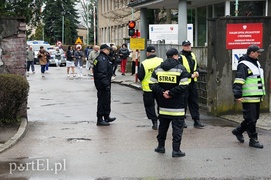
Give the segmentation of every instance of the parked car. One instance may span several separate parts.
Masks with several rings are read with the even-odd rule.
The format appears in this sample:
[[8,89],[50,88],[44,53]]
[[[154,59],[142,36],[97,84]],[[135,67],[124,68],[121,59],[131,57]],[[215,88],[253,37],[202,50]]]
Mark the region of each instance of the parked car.
[[[57,52],[55,49],[50,49],[47,51],[51,54],[50,55],[49,65],[56,65],[55,56]],[[61,53],[61,57],[60,66],[62,66],[66,65],[66,59],[64,51],[61,49],[59,49]]]

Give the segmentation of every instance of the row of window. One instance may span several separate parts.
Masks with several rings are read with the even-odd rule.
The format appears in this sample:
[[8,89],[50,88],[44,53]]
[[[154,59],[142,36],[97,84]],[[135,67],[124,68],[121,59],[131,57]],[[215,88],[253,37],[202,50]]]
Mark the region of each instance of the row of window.
[[102,13],[108,12],[120,9],[126,7],[127,7],[128,1],[129,0],[99,0],[100,3],[99,4],[100,9]]

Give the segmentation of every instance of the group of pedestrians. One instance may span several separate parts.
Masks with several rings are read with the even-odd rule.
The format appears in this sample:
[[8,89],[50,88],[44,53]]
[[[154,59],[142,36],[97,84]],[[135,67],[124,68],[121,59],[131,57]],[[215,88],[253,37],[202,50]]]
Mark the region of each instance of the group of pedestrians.
[[[181,157],[186,155],[180,150],[181,140],[182,140],[183,128],[187,128],[185,121],[187,109],[188,106],[192,118],[194,122],[194,127],[200,129],[204,127],[200,120],[197,88],[196,83],[199,76],[198,64],[195,55],[192,51],[190,42],[186,40],[182,42],[182,49],[180,52],[174,48],[169,49],[166,53],[167,58],[164,60],[156,56],[156,50],[154,46],[147,46],[146,51],[147,59],[142,62],[138,70],[138,78],[142,84],[144,108],[147,116],[152,122],[152,130],[158,130],[157,140],[158,145],[154,152],[165,153],[165,142],[170,123],[172,123],[173,134],[172,145],[172,157]],[[244,120],[232,132],[240,143],[244,143],[244,138],[243,133],[246,131],[249,137],[249,146],[256,148],[263,148],[263,146],[258,140],[258,135],[256,129],[256,125],[260,112],[260,103],[265,93],[263,70],[258,60],[260,55],[263,50],[256,45],[250,45],[247,50],[247,53],[240,58],[237,69],[236,77],[233,83],[233,93],[237,103],[242,103],[243,107],[243,116]],[[94,46],[92,51],[87,54],[88,65],[94,78],[94,83],[97,90],[97,126],[109,126],[111,122],[115,121],[116,117],[110,117],[111,109],[111,80],[119,63],[124,66],[126,61],[122,58],[127,58],[129,53],[125,56],[123,48],[128,48],[124,45],[118,52],[116,46],[111,47],[103,43],[101,46]],[[79,77],[82,77],[83,56],[87,56],[81,51],[81,46],[77,46],[75,52],[70,45],[66,53],[67,59],[67,74],[69,77],[70,71],[70,67],[74,77],[74,67],[77,67]],[[43,77],[45,72],[48,56],[48,51],[47,53],[41,45],[38,55],[41,67],[41,72]],[[33,73],[35,71],[31,61],[34,55],[30,47],[27,53],[27,73],[32,68]],[[125,75],[125,70],[121,67],[121,73]],[[157,111],[154,105],[157,104]]]

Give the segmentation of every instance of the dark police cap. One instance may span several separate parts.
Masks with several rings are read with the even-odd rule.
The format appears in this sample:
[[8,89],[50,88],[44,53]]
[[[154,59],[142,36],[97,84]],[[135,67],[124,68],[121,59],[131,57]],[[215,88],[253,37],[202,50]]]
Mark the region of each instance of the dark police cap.
[[156,51],[154,46],[148,46],[146,50],[148,52],[155,52]]
[[173,48],[169,49],[166,53],[167,57],[172,57],[174,55],[178,55],[179,53],[177,49]]
[[265,49],[260,49],[260,47],[254,44],[252,45],[250,45],[247,50],[247,52],[248,56],[251,52],[257,52],[255,51],[259,52],[263,52],[264,50]]
[[190,41],[188,40],[186,40],[182,42],[182,46],[186,46],[191,45]]
[[106,44],[102,44],[100,47],[101,51],[103,49],[109,49],[110,51],[110,47]]

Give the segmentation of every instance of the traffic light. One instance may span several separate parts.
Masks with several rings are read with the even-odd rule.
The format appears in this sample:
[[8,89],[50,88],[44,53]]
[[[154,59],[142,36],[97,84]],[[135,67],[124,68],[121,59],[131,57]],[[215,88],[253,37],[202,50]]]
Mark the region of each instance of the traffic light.
[[129,27],[128,32],[129,36],[134,36],[135,32],[135,30],[136,22],[134,21],[129,21],[128,24],[128,29]]

